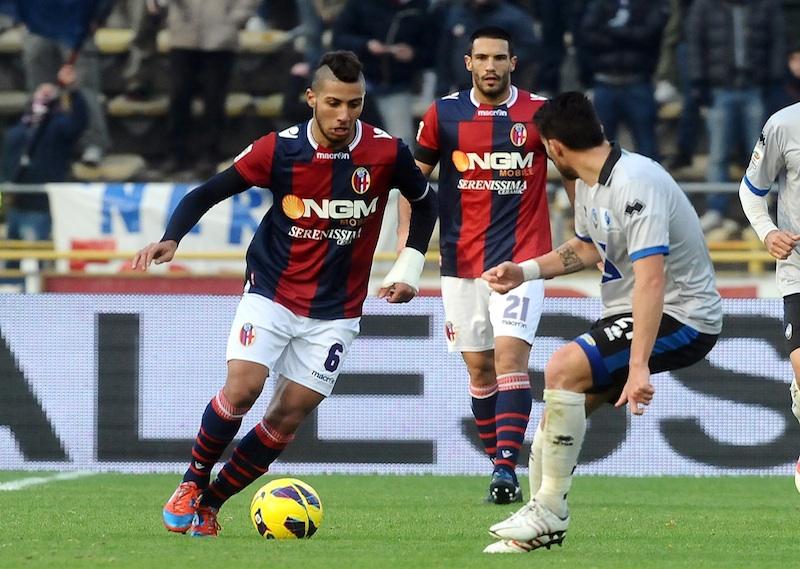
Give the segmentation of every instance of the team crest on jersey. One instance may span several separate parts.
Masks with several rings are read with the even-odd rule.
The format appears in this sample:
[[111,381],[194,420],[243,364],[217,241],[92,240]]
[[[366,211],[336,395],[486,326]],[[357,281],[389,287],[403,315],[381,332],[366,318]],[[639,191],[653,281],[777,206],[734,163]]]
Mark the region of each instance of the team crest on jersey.
[[367,192],[370,186],[371,181],[371,177],[368,170],[363,167],[358,167],[354,172],[351,178],[351,184],[354,191],[359,194],[363,194]]
[[515,123],[512,127],[510,133],[510,140],[515,146],[520,147],[524,145],[527,140],[527,129],[523,123]]
[[447,341],[451,343],[455,341],[456,334],[453,323],[448,320],[445,324],[445,333]]
[[243,325],[240,331],[240,342],[243,346],[247,347],[251,345],[255,339],[255,330],[253,325],[248,322]]

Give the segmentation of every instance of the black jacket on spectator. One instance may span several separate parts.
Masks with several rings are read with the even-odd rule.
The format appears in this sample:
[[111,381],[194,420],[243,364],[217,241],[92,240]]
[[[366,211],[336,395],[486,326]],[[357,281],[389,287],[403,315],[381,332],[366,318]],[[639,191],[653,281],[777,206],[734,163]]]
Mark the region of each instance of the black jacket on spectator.
[[581,43],[589,60],[593,73],[620,76],[639,77],[648,81],[652,78],[659,59],[662,35],[669,15],[669,8],[667,0],[630,0],[627,10],[621,9],[619,0],[592,0],[587,4],[581,27]]
[[[349,0],[333,26],[333,48],[354,51],[364,65],[364,74],[372,89],[405,90],[410,88],[415,77],[421,69],[431,66],[433,58],[434,27],[428,19],[428,0]],[[410,45],[414,51],[414,57],[409,63],[399,62],[390,55],[376,56],[367,51],[367,44],[372,38],[388,45],[403,43]]]
[[477,29],[486,26],[497,26],[507,31],[511,37],[518,62],[517,75],[525,67],[534,63],[538,42],[534,32],[534,23],[531,15],[514,5],[502,2],[494,2],[478,7],[469,6],[469,1],[446,6],[437,13],[443,19],[435,24],[441,26],[439,44],[437,50],[437,93],[441,95],[470,88],[472,84],[471,74],[465,69],[464,56],[468,51],[470,35]]
[[[783,78],[786,65],[786,44],[782,10],[778,0],[695,0],[689,12],[686,33],[688,45],[689,78],[693,83],[711,87],[741,88],[746,87],[764,87]],[[735,34],[745,42],[745,67],[737,73],[735,63]],[[736,4],[744,7],[744,29],[734,30],[733,9]]]
[[[75,146],[88,121],[88,113],[85,101],[80,91],[69,91],[70,109],[62,109],[57,106],[38,124],[33,124],[28,114],[18,123],[7,130],[4,137],[2,160],[2,180],[24,184],[38,184],[52,182],[62,182],[67,179]],[[14,204],[17,208],[38,210],[47,208],[47,196],[44,192],[14,195]],[[30,155],[27,167],[20,162],[25,151]]]

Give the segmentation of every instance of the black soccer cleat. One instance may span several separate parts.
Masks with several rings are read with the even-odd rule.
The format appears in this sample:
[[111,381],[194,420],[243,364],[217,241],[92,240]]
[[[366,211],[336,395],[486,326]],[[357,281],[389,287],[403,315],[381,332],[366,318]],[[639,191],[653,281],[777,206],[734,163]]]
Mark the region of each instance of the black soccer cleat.
[[501,505],[518,502],[522,502],[523,499],[521,487],[513,474],[507,470],[502,468],[497,468],[494,472],[490,483],[488,495],[486,501],[490,503]]

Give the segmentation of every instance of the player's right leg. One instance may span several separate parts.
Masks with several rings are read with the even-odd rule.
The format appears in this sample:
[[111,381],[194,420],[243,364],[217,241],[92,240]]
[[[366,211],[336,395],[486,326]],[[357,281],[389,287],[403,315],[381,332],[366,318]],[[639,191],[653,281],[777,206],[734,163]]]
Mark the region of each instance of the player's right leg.
[[[798,384],[798,378],[800,378],[800,294],[792,294],[784,297],[784,333],[787,343],[787,348],[790,355],[790,360],[794,373],[794,378],[790,385],[791,407],[792,411],[796,418],[800,421],[800,387]],[[798,491],[800,492],[800,458],[798,460],[795,470],[795,483]]]
[[203,414],[200,427],[192,449],[190,463],[181,483],[164,506],[162,514],[164,524],[167,529],[174,532],[185,533],[191,525],[201,495],[208,485],[212,469],[239,430],[243,417],[252,406],[260,394],[269,371],[264,365],[232,359],[228,364],[228,374],[225,386],[214,396],[207,406]]
[[287,310],[256,294],[244,294],[240,302],[230,330],[227,347],[228,372],[225,385],[210,401],[203,414],[200,427],[193,446],[189,465],[181,483],[163,508],[162,516],[164,525],[171,531],[185,533],[190,527],[201,496],[209,484],[212,469],[239,430],[243,417],[259,397],[268,375],[290,338],[288,330]]
[[[449,352],[461,352],[468,371],[471,406],[480,441],[488,458],[494,463],[497,450],[496,419],[496,407],[499,390],[495,371],[494,350],[494,336],[489,313],[490,290],[482,279],[470,279],[444,276],[441,280],[442,297],[446,320],[446,338]],[[516,487],[517,483],[515,478],[509,477],[509,487]],[[491,489],[487,501],[494,501]]]

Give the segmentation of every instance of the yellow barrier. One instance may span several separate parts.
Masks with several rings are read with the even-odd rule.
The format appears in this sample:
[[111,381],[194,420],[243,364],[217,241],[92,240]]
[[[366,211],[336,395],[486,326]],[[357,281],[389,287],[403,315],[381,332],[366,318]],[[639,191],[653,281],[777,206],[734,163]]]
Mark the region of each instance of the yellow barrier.
[[[136,252],[97,250],[58,251],[37,249],[19,250],[0,250],[0,260],[18,260],[23,259],[46,260],[88,260],[99,261],[122,260],[132,260]],[[202,260],[233,261],[244,260],[246,251],[236,252],[219,251],[215,252],[196,252],[188,251],[176,253],[175,260]],[[374,254],[375,261],[393,261],[396,257],[396,253],[379,253]],[[426,253],[426,260],[439,262],[439,251]]]
[[[15,260],[28,259],[48,261],[59,260],[106,261],[117,260],[132,260],[136,252],[128,251],[90,250],[56,251],[51,249],[52,243],[44,242],[0,241],[0,260]],[[765,269],[764,264],[775,261],[760,243],[747,241],[729,241],[727,242],[710,242],[709,247],[712,261],[725,264],[747,263],[750,274],[762,274]],[[193,251],[177,252],[175,259],[181,261],[203,260],[220,261],[239,261],[245,258],[245,250],[233,252],[227,251],[215,251],[197,252]],[[379,252],[374,255],[375,261],[392,262],[397,256],[390,252]],[[431,251],[426,254],[426,261],[437,263],[439,259],[439,251]]]

